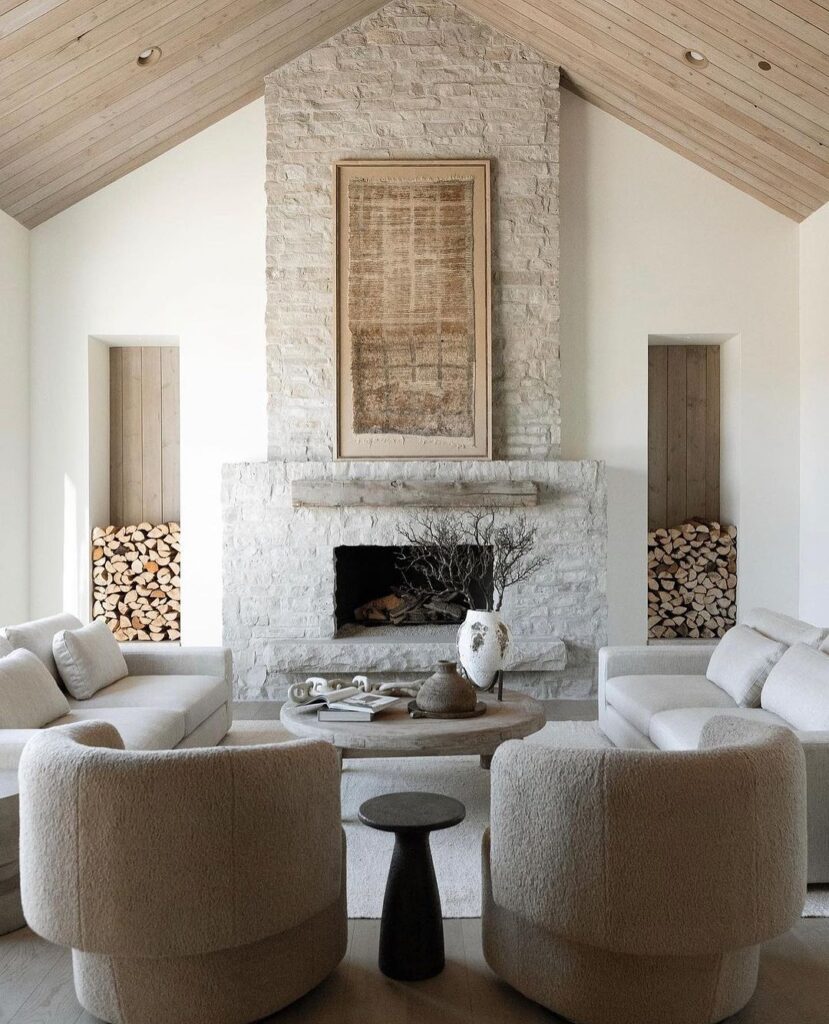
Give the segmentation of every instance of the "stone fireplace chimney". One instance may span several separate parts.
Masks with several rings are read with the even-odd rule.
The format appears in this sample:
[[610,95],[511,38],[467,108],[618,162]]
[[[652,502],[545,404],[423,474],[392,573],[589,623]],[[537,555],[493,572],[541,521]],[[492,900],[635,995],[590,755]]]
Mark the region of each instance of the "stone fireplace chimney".
[[[339,504],[299,505],[292,496],[295,483],[350,481],[420,484],[534,484],[538,502],[522,510],[538,529],[538,543],[551,560],[545,571],[509,593],[503,610],[515,637],[510,683],[544,696],[586,696],[593,686],[597,648],[605,641],[606,496],[603,464],[560,460],[558,152],[559,68],[444,0],[396,1],[272,73],[266,81],[267,141],[267,355],[269,462],[225,467],[224,635],[234,652],[239,698],[280,697],[294,680],[316,672],[372,672],[395,678],[426,673],[438,658],[454,657],[453,627],[425,637],[402,633],[338,636],[335,601],[335,549],[344,545],[398,545],[406,507]],[[335,460],[332,453],[335,415],[333,161],[351,158],[417,158],[482,157],[492,160],[492,241],[493,461]]]

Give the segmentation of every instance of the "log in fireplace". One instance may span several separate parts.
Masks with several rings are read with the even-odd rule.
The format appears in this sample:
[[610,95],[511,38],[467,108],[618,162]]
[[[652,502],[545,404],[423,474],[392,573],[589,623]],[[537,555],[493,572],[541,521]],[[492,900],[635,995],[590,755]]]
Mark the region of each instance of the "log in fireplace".
[[[399,546],[369,545],[343,545],[334,548],[335,574],[335,615],[337,631],[354,624],[365,627],[389,625],[400,626],[454,624],[462,622],[469,606],[463,594],[413,594],[399,565],[399,557],[403,549]],[[491,579],[484,584],[491,589]]]

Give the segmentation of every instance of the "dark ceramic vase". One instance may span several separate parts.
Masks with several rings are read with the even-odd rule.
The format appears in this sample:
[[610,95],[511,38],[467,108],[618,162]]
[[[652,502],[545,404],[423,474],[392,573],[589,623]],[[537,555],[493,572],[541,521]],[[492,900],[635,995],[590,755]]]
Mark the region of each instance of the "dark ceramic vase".
[[476,691],[472,684],[458,673],[456,663],[452,661],[439,661],[436,670],[422,686],[417,697],[417,705],[421,710],[435,714],[471,712],[476,708]]

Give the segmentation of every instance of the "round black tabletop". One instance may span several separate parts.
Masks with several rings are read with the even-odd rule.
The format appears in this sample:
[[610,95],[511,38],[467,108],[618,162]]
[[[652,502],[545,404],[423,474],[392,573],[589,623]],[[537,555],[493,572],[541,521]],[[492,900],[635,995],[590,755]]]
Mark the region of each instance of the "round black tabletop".
[[359,809],[359,820],[368,826],[378,830],[398,833],[439,830],[457,825],[465,818],[466,808],[459,800],[439,794],[426,792],[399,792],[374,797],[364,802]]

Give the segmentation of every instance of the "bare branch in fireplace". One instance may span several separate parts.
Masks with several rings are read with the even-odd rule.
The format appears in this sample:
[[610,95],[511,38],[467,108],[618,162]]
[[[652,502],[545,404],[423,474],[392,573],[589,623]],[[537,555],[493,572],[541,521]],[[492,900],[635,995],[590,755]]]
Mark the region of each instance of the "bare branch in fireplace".
[[459,512],[428,511],[414,514],[400,530],[408,546],[401,549],[398,564],[409,592],[419,596],[432,596],[450,599],[460,593],[472,609],[500,610],[506,588],[529,578],[547,563],[547,557],[533,554],[537,531],[523,515],[512,516],[507,522],[498,523],[494,509],[482,508]]

